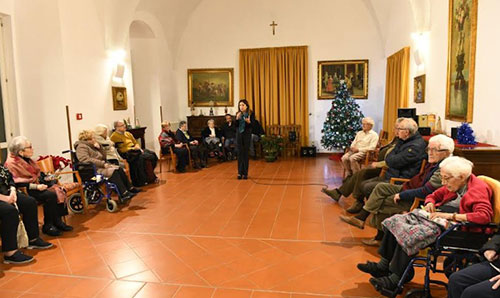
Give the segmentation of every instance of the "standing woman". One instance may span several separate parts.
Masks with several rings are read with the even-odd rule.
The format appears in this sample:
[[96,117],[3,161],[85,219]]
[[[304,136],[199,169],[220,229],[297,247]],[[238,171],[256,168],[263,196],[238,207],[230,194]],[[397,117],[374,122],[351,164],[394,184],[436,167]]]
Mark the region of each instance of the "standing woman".
[[238,153],[238,179],[247,179],[248,175],[249,161],[249,151],[252,131],[252,127],[255,121],[255,117],[251,110],[250,110],[248,101],[245,99],[241,99],[238,104],[239,110],[236,115],[237,127],[237,132],[236,136]]

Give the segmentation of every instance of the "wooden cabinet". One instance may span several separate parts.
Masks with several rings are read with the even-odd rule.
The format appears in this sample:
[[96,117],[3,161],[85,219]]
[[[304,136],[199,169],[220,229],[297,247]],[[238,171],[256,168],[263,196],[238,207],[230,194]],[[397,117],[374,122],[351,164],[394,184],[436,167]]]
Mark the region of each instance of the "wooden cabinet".
[[217,127],[222,128],[222,126],[225,122],[225,116],[223,115],[219,116],[187,116],[188,130],[193,138],[201,138],[201,132],[204,128],[208,126],[207,121],[211,119],[214,119],[216,128]]
[[145,147],[145,131],[147,127],[139,127],[137,128],[133,128],[127,129],[134,137],[136,139],[141,143],[141,147],[144,151]]
[[459,147],[455,147],[454,155],[463,157],[469,160],[474,163],[473,172],[476,175],[483,175],[488,176],[495,179],[500,180],[500,147],[469,147],[465,148]]

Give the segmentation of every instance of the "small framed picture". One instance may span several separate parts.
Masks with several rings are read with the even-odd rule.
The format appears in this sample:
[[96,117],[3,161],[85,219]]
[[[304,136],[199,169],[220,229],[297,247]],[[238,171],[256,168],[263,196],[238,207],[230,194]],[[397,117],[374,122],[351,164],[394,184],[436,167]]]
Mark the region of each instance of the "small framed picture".
[[425,101],[425,74],[424,74],[414,78],[414,102],[417,103],[424,103]]
[[127,97],[126,88],[124,87],[112,87],[113,108],[113,110],[127,110]]

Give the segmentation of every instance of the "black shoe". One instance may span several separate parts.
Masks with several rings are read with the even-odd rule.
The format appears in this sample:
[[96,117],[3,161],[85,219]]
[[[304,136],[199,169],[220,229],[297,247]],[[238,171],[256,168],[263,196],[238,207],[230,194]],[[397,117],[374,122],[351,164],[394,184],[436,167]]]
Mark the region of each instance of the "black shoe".
[[45,241],[38,237],[34,241],[30,241],[28,246],[27,249],[47,249],[52,247],[53,245],[54,244]]
[[321,191],[331,197],[333,200],[338,202],[340,198],[343,195],[336,189],[330,190],[326,188],[322,188],[322,190]]
[[132,199],[132,198],[135,194],[128,191],[126,191],[120,196],[119,197],[119,202],[123,204],[124,203]]
[[377,278],[387,276],[390,274],[389,270],[383,270],[378,267],[377,263],[369,261],[366,263],[361,263],[357,264],[357,267],[360,271],[371,274],[373,277]]
[[186,171],[186,169],[185,168],[179,169],[181,168],[177,168],[177,172],[181,173],[185,173]]
[[237,179],[240,180],[242,179],[242,175],[238,174]]
[[55,227],[61,231],[65,232],[72,231],[73,229],[73,227],[69,225],[68,225],[61,221],[60,223],[56,223],[55,226]]
[[248,178],[248,176],[247,175],[243,175],[242,178],[242,179],[247,180]]
[[207,164],[206,163],[202,163],[201,166],[201,168],[208,168]]
[[132,193],[137,193],[142,192],[142,189],[134,187],[131,187],[131,188],[127,190]]
[[43,225],[42,230],[43,233],[47,235],[57,237],[55,236],[59,236],[63,233],[53,225],[51,224],[49,225]]
[[18,250],[11,256],[5,256],[4,254],[4,261],[2,261],[6,264],[22,264],[31,262],[35,259],[31,256],[29,256],[24,254],[19,250]]
[[398,283],[393,281],[387,276],[377,278],[373,277],[369,279],[369,282],[374,286],[376,290],[383,293],[389,291],[394,292],[397,288]]

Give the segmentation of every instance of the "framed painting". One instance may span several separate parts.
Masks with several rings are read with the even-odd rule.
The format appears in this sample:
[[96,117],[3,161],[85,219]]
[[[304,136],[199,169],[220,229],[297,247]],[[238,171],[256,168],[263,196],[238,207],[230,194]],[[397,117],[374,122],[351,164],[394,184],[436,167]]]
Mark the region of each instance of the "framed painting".
[[356,99],[368,99],[368,60],[342,60],[340,61],[318,61],[318,99],[331,99],[335,98],[335,92],[341,81],[344,80],[351,96]]
[[126,88],[124,87],[112,87],[113,108],[113,110],[127,110],[127,97]]
[[200,107],[219,106],[233,106],[233,68],[217,68],[215,69],[188,69],[188,105],[192,107],[202,106]]
[[424,103],[425,101],[425,74],[424,74],[414,78],[414,102],[417,103]]
[[477,17],[478,0],[449,0],[448,45],[447,79],[446,94],[446,119],[463,122],[472,122],[473,112],[474,79],[476,43]]

